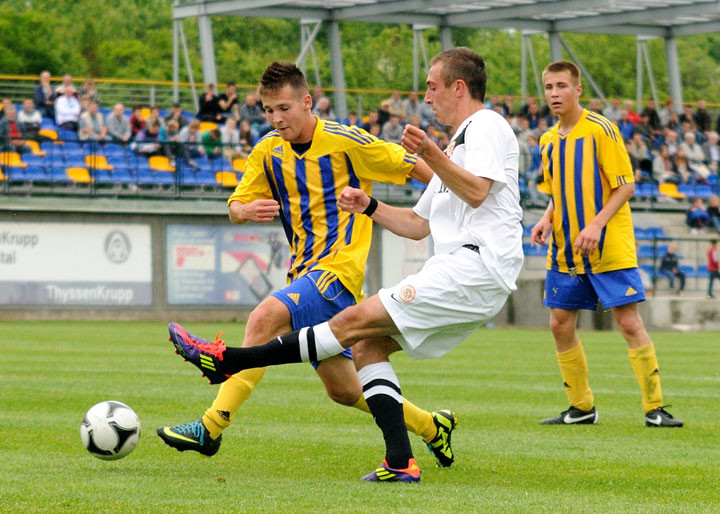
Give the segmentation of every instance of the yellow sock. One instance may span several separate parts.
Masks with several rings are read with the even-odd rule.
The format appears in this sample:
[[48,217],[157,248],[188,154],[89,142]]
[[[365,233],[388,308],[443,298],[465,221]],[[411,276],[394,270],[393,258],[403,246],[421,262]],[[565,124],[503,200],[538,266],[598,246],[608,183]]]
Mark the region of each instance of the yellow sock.
[[637,348],[628,348],[630,362],[640,387],[642,396],[642,408],[645,413],[662,406],[662,396],[658,366],[654,345],[651,343]]
[[589,411],[594,405],[594,398],[588,382],[588,376],[589,372],[585,355],[581,342],[576,347],[568,351],[556,354],[560,369],[562,378],[564,382],[567,396],[571,406],[583,411]]
[[217,439],[223,430],[229,426],[242,403],[248,399],[254,388],[262,378],[267,368],[256,368],[244,370],[234,375],[222,384],[214,402],[202,418],[203,423],[213,439]]
[[[405,398],[403,398],[403,408],[405,423],[408,430],[413,433],[422,437],[425,442],[432,440],[437,435],[437,429],[433,421],[431,413],[421,409]],[[370,410],[363,396],[362,395],[353,407],[369,414]]]

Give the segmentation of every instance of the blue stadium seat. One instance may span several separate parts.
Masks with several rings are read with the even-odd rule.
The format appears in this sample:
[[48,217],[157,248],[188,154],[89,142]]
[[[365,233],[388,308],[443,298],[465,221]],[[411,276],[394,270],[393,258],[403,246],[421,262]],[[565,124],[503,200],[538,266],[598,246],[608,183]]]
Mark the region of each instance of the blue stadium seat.
[[690,198],[694,197],[694,188],[692,185],[686,184],[682,184],[678,185],[678,192],[683,194],[687,197]]
[[26,168],[14,167],[8,166],[3,168],[3,172],[10,182],[25,182],[26,178],[25,174]]
[[113,182],[118,183],[134,183],[135,179],[130,172],[128,168],[116,167],[110,173]]
[[687,265],[679,265],[677,269],[681,271],[686,274],[684,275],[688,278],[693,278],[696,276],[694,267],[693,266]]
[[199,185],[196,177],[194,172],[186,167],[179,172],[180,182],[183,185]]
[[652,226],[650,227],[646,227],[645,232],[646,230],[646,237],[649,239],[655,238],[660,239],[666,237],[663,229],[659,226]]
[[641,240],[645,239],[652,238],[652,236],[648,237],[646,230],[640,227],[634,227],[634,236],[636,240]]
[[217,186],[219,185],[216,180],[214,173],[209,171],[201,170],[196,173],[196,183],[200,185],[204,185]]
[[67,175],[65,165],[64,167],[64,163],[62,166],[57,166],[53,165],[50,169],[49,173],[51,178],[53,182],[71,182]]
[[113,183],[114,181],[109,171],[105,170],[95,169],[97,170],[91,170],[91,175],[95,182],[103,184]]
[[531,234],[532,227],[530,226],[528,226],[522,225],[523,231],[523,237],[529,237]]
[[657,275],[655,269],[652,264],[641,264],[640,263],[639,268],[646,272],[651,278]]
[[713,192],[712,188],[708,185],[696,185],[694,189],[694,196],[697,198],[707,199],[713,196]]
[[710,174],[707,179],[709,183],[715,189],[718,183],[718,176],[714,174]]
[[175,180],[175,175],[173,172],[157,171],[153,175],[153,179],[154,183],[159,184],[174,184],[176,179]]
[[45,169],[43,165],[34,165],[30,164],[25,170],[25,176],[26,180],[39,181],[49,181],[50,178]]
[[653,246],[644,244],[639,246],[637,252],[637,257],[643,259],[652,258],[653,256]]
[[699,278],[709,278],[709,272],[707,266],[708,265],[699,265],[696,271],[696,276]]

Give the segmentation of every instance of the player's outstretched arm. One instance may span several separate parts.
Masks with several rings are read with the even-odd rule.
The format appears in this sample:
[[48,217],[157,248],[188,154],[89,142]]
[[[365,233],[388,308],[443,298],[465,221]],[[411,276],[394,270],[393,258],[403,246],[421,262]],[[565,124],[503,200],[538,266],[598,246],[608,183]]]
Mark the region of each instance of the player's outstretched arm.
[[280,206],[277,201],[261,199],[262,200],[255,200],[247,204],[237,201],[231,202],[229,208],[229,217],[231,221],[236,224],[242,224],[248,221],[252,221],[260,223],[269,223],[278,215]]
[[552,223],[554,210],[554,206],[551,200],[543,216],[533,227],[531,231],[530,240],[531,247],[534,247],[536,243],[543,246],[547,245],[546,238],[552,228]]
[[422,129],[408,124],[405,128],[401,142],[406,151],[416,154],[421,157],[451,191],[473,208],[479,207],[488,195],[493,183],[491,179],[476,176],[451,161],[434,142],[430,141]]
[[[377,208],[371,216],[372,220],[396,234],[402,237],[418,240],[423,238],[430,234],[429,222],[415,213],[411,208],[403,208],[393,207],[382,202],[378,202]],[[370,203],[370,197],[360,189],[347,187],[339,194],[338,205],[343,211],[354,213],[363,213],[368,207]]]

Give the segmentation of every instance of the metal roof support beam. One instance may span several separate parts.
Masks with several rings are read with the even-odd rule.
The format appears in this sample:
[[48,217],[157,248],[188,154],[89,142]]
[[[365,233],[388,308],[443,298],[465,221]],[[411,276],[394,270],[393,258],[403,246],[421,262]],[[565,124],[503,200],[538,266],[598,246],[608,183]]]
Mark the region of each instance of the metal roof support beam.
[[184,28],[181,20],[178,20],[178,28],[180,39],[185,57],[185,62],[188,75],[188,80],[191,85],[191,92],[195,111],[199,111],[199,105],[195,82],[190,59],[187,43],[184,32]]
[[441,25],[439,28],[440,33],[441,47],[443,51],[446,50],[451,49],[453,46],[452,34],[452,30],[451,26],[447,25]]
[[[299,67],[306,76],[306,60],[307,52],[311,50],[317,81],[317,85],[320,85],[317,68],[317,64],[313,49],[314,42],[318,34],[322,24],[322,22],[318,20],[302,20],[300,25],[301,37],[301,49],[295,61],[295,65]],[[311,32],[309,26],[313,24],[315,24]]]
[[217,85],[217,78],[214,53],[214,47],[212,29],[210,17],[205,14],[198,16],[198,25],[200,45],[203,73],[203,79],[206,84],[212,83]]
[[173,46],[172,69],[173,93],[173,102],[179,102],[179,32],[178,25],[181,21],[173,21]]
[[603,92],[586,69],[580,60],[573,52],[561,36],[559,36],[560,42],[573,61],[579,68],[582,74],[587,80],[596,95],[607,105],[607,101],[605,96]]
[[642,111],[643,89],[643,70],[642,49],[638,40],[636,46],[636,112],[640,113]]
[[674,103],[675,108],[677,112],[681,112],[682,108],[683,100],[682,83],[681,79],[676,41],[672,34],[665,38],[666,64],[667,68],[670,96]]
[[550,60],[553,62],[557,61],[562,60],[562,45],[560,36],[559,32],[553,30],[548,32],[550,49]]
[[329,46],[334,94],[335,112],[337,117],[342,120],[347,117],[348,112],[347,105],[346,87],[343,64],[342,50],[339,23],[336,19],[327,23],[328,33],[328,42]]

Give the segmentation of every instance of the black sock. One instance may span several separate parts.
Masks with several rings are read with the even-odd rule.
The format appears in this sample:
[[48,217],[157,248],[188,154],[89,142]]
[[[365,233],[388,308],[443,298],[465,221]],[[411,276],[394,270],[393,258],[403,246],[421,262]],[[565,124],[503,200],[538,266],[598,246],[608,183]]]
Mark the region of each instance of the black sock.
[[[404,419],[403,406],[397,400],[386,394],[375,394],[365,399],[368,405],[376,423],[382,431],[386,447],[386,454],[385,459],[389,467],[396,469],[406,469],[409,464],[409,459],[413,457],[412,451]],[[372,387],[373,382],[367,385]]]
[[[302,362],[300,350],[299,336],[300,330],[278,337],[263,345],[250,347],[234,348],[228,347],[224,353],[222,364],[222,371],[228,374],[234,374],[245,369],[249,369],[274,365]],[[308,331],[308,341],[312,336],[312,327]],[[314,337],[313,339],[313,350],[314,348]]]

